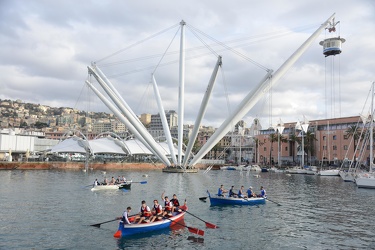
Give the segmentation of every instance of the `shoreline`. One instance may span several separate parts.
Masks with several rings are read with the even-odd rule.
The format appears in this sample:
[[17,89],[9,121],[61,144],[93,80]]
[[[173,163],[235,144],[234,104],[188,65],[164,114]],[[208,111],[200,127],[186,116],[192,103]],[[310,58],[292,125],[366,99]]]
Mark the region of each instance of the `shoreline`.
[[[0,162],[0,170],[62,170],[81,170],[85,169],[85,163],[81,162]],[[96,170],[154,170],[158,170],[162,171],[163,168],[165,168],[165,165],[161,163],[108,163],[89,163],[89,169]],[[195,167],[199,169],[205,169],[207,166],[204,164],[197,164]]]

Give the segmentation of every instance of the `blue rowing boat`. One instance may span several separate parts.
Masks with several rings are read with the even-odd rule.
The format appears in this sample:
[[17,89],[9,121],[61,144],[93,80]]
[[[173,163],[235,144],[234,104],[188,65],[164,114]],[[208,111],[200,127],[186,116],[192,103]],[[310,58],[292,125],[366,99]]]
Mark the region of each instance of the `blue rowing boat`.
[[[137,234],[160,230],[163,229],[168,228],[176,224],[183,224],[178,221],[182,221],[186,212],[185,212],[188,209],[187,206],[182,206],[181,209],[185,211],[179,213],[180,212],[173,212],[172,216],[167,218],[163,218],[162,220],[155,220],[154,222],[150,222],[138,224],[123,224],[122,220],[121,222],[120,220],[118,230],[114,235],[114,237],[118,238],[132,235]],[[131,223],[133,221],[135,216],[132,216],[128,218]]]
[[222,205],[252,205],[265,204],[266,202],[266,198],[261,197],[251,198],[237,198],[225,196],[218,196],[217,194],[212,196],[211,195],[209,192],[210,191],[207,191],[210,201],[211,206]]

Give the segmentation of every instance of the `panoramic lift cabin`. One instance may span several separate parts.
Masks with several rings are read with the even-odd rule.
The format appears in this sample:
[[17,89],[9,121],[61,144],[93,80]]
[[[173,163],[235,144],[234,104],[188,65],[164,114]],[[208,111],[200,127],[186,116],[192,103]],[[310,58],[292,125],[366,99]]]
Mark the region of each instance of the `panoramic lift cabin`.
[[[342,42],[343,44],[346,40],[344,38],[340,38],[340,36],[336,37],[327,38],[319,43],[319,44],[323,46],[323,53],[325,56],[326,57],[339,54],[343,51],[341,50]],[[333,21],[330,23],[330,27],[326,29],[328,29],[329,33],[334,32],[336,32],[336,27],[335,27],[339,22],[339,21],[335,23],[334,18]]]

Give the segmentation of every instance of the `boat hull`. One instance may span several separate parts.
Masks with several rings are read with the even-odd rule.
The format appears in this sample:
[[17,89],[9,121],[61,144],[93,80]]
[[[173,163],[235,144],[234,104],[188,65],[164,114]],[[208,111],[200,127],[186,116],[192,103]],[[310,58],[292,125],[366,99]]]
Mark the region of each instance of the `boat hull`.
[[346,182],[354,182],[354,177],[353,172],[344,171],[340,171],[339,174],[342,179]]
[[318,173],[319,176],[339,176],[339,170],[333,169],[329,170],[320,170]]
[[102,185],[94,186],[92,189],[91,187],[91,191],[95,191],[110,190],[127,189],[131,189],[131,183],[120,183],[122,184],[110,185]]
[[356,186],[357,184],[358,188],[370,188],[375,189],[375,175],[369,174],[361,174],[355,178]]
[[211,196],[208,192],[211,206],[224,205],[252,205],[265,204],[266,202],[266,198],[259,197],[255,198],[242,198],[224,197],[220,197],[216,195],[215,196]]
[[[172,217],[169,217],[169,219],[164,219],[150,223],[132,224],[124,224],[120,221],[118,229],[114,236],[118,238],[121,237],[131,236],[131,235],[148,233],[149,232],[156,231],[168,228],[176,224],[181,224],[178,222],[183,221],[185,213],[186,212],[182,212],[180,213],[174,212]],[[184,209],[182,210],[187,210],[187,206],[184,206],[180,208]],[[130,221],[132,221],[132,218],[129,218]]]

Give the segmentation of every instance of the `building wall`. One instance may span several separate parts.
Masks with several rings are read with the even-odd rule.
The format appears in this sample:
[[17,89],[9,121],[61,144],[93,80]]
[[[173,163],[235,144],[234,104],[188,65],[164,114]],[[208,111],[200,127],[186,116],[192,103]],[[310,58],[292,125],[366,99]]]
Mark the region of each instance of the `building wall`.
[[[354,143],[352,142],[352,137],[347,137],[346,132],[351,125],[356,125],[360,118],[359,116],[310,121],[308,130],[314,134],[316,139],[314,143],[314,151],[312,155],[307,151],[305,158],[305,163],[316,160],[317,161],[327,160],[333,163],[344,160],[346,158],[351,160],[355,154],[354,151]],[[297,151],[298,146],[297,142],[292,149],[292,144],[289,139],[293,133],[301,138],[301,134],[295,130],[296,123],[289,123],[284,124],[285,128],[282,136],[290,141],[286,142],[280,142],[280,160],[292,162],[294,154],[294,161],[297,163],[301,162],[301,152]],[[270,134],[275,133],[275,131],[268,129],[266,130],[261,130],[259,135],[254,136],[259,140],[259,147],[258,151],[261,164],[262,163],[270,163],[270,151],[275,163],[278,161],[278,142],[274,142],[271,149],[271,143],[269,139]],[[364,161],[369,155],[369,148],[365,152]],[[360,121],[360,126],[364,126],[363,125]]]

